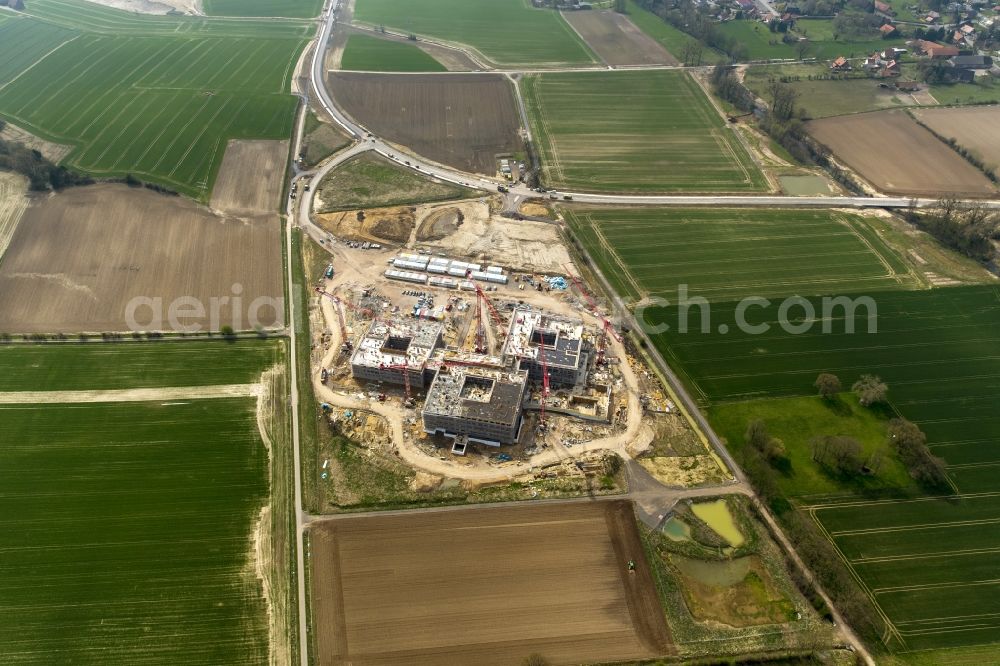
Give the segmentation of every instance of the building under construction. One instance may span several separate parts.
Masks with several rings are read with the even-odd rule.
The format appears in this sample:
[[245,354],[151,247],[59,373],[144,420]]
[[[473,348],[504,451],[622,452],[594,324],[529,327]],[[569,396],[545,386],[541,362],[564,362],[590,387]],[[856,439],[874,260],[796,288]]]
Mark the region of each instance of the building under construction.
[[583,339],[584,326],[581,320],[562,317],[539,311],[518,308],[514,310],[504,347],[503,356],[513,361],[517,369],[526,371],[532,381],[542,381],[543,366],[547,366],[551,387],[571,387],[585,385],[591,347]]
[[426,367],[434,351],[442,342],[443,323],[421,319],[407,320],[389,322],[375,320],[359,343],[351,358],[352,375],[356,378],[398,384],[406,384],[404,373],[408,374],[410,386],[423,388],[433,375]]
[[472,366],[445,366],[438,371],[429,389],[422,413],[424,429],[428,434],[441,434],[455,438],[463,438],[492,446],[517,442],[522,421],[523,401],[527,386],[527,372],[492,369]]

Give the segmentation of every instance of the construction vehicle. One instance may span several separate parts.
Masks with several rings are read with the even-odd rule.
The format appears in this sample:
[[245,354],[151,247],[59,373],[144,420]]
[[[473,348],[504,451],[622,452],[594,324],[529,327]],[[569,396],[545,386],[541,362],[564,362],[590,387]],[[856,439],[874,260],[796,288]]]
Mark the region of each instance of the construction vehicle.
[[727,116],[727,120],[731,123],[737,123],[739,119],[747,117],[753,115],[753,111],[740,115],[731,115]]
[[324,275],[327,279],[331,279],[333,277],[334,273],[334,267],[332,263],[329,263],[325,271]]
[[328,378],[328,371],[326,368],[322,368],[321,371],[321,382],[325,384]]

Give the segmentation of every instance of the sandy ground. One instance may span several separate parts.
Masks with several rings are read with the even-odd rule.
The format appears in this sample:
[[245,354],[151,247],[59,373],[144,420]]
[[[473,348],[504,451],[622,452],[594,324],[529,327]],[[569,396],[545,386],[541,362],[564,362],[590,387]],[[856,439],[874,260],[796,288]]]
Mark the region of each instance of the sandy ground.
[[[187,199],[162,195],[143,188],[107,184],[69,189],[34,201],[23,216],[0,267],[0,330],[12,333],[128,331],[128,305],[141,297],[147,304],[134,312],[141,328],[172,330],[169,310],[186,315],[178,318],[179,324],[218,328],[228,323],[238,329],[254,329],[250,320],[255,308],[258,323],[265,328],[282,325],[283,314],[267,304],[282,304],[280,228],[275,216],[240,219],[221,216]],[[157,314],[161,315],[162,324],[153,322]],[[212,317],[213,304],[219,316]]]
[[211,199],[211,207],[225,214],[235,215],[276,213],[279,208],[288,151],[288,141],[258,141],[231,140],[228,144],[214,187]]
[[72,146],[50,142],[40,138],[22,129],[8,123],[0,131],[0,138],[22,144],[41,153],[45,158],[54,163],[58,163],[72,151]]
[[173,11],[193,15],[203,15],[201,0],[87,0],[94,3],[126,11],[150,14],[166,14]]
[[[417,245],[459,257],[472,257],[512,268],[563,273],[570,259],[555,225],[537,221],[516,221],[490,214],[487,203],[467,202],[466,203],[429,206],[418,209]],[[461,211],[464,218],[460,224],[441,222],[441,211]]]
[[27,189],[27,179],[15,173],[9,172],[0,172],[0,262],[28,205],[29,201],[26,195]]
[[882,191],[887,193],[923,195],[932,197],[950,196],[986,197],[994,195],[997,190],[982,173],[944,143],[918,124],[903,111],[895,110],[835,117],[809,122],[806,128],[816,139],[830,148],[837,157]]
[[[318,665],[355,666],[402,664],[413,666],[506,666],[519,663],[536,651],[554,665],[655,657],[670,650],[669,635],[639,538],[630,502],[610,501],[356,518],[327,521],[312,528],[313,593]],[[635,559],[637,571],[628,574],[627,560]]]
[[199,400],[210,398],[255,397],[261,394],[261,386],[257,384],[237,384],[196,387],[126,389],[114,390],[46,391],[0,392],[0,404],[33,404],[53,402],[60,403],[101,403]]

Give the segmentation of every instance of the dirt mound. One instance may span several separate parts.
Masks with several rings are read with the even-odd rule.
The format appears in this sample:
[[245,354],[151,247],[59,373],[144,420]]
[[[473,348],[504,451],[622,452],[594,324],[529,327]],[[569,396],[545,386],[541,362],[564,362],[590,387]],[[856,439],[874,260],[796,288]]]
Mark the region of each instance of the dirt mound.
[[465,220],[464,213],[458,207],[447,207],[433,212],[422,220],[417,231],[416,240],[421,241],[441,240],[456,231]]
[[323,229],[340,238],[359,241],[372,241],[381,243],[404,244],[409,240],[415,225],[415,207],[394,207],[359,211],[358,210],[321,214],[316,216],[317,222]]

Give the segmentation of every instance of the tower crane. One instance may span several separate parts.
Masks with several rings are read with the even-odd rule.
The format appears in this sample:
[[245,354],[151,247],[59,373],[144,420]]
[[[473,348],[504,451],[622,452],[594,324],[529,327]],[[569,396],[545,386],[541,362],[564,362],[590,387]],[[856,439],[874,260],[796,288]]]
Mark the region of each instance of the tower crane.
[[546,426],[545,407],[547,398],[549,394],[549,374],[547,362],[547,355],[544,348],[544,340],[541,329],[536,331],[539,340],[538,353],[542,366],[542,382],[543,386],[542,395],[540,403],[540,426],[543,430]]
[[602,322],[602,332],[598,342],[596,365],[603,365],[605,361],[605,357],[608,335],[613,336],[619,343],[623,340],[615,330],[610,320],[603,316],[595,299],[586,288],[580,278],[567,269],[567,274],[574,285],[577,289],[584,297],[595,314]]

